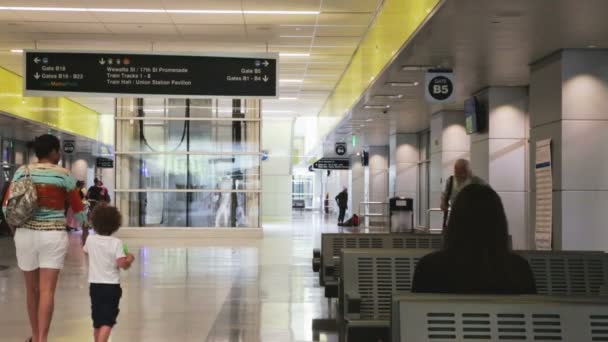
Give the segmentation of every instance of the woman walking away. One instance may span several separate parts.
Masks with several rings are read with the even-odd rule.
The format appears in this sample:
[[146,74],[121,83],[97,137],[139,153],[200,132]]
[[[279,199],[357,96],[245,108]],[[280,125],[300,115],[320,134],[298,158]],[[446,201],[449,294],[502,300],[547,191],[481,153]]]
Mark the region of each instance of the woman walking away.
[[[69,244],[65,217],[65,202],[69,204],[74,214],[81,224],[85,221],[84,206],[76,186],[76,181],[67,170],[57,165],[60,160],[60,142],[56,137],[46,134],[35,139],[34,148],[38,163],[22,167],[14,174],[13,183],[20,182],[30,177],[37,196],[37,205],[32,215],[22,224],[16,228],[15,241],[18,266],[23,272],[25,279],[28,314],[33,336],[25,341],[31,342],[47,342],[54,308],[54,297],[59,274],[63,267]],[[11,195],[10,188],[3,202],[3,210],[10,209],[5,212],[10,221],[11,210],[19,211],[11,203],[16,200]]]

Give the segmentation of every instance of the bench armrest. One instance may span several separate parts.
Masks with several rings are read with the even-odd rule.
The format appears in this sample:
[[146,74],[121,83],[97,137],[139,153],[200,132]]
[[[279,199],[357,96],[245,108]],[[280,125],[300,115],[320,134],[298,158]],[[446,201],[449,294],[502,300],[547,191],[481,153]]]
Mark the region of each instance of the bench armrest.
[[361,307],[361,297],[359,293],[346,293],[345,296],[344,311],[344,315],[346,319],[350,319],[355,320],[360,319]]

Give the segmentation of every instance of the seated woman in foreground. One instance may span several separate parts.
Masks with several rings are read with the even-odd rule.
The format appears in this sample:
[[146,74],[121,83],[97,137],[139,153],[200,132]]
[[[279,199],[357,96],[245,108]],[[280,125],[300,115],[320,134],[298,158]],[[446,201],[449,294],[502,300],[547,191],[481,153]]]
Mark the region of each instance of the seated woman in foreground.
[[533,274],[527,261],[520,256],[510,252],[507,220],[501,200],[497,193],[486,185],[469,185],[460,192],[453,206],[446,231],[444,233],[444,245],[442,250],[427,255],[420,260],[415,271],[412,292],[427,293],[492,294],[536,294],[536,288]]

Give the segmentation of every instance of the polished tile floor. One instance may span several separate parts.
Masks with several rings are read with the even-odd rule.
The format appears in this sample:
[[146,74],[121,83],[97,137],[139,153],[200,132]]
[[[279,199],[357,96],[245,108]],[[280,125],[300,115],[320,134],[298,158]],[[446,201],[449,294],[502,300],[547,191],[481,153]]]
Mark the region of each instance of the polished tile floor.
[[[266,223],[264,239],[235,241],[226,239],[198,241],[127,241],[137,260],[132,269],[123,274],[123,296],[120,316],[112,338],[113,342],[205,341],[214,342],[261,341],[265,342],[312,341],[338,341],[334,334],[313,335],[312,326],[313,319],[330,317],[328,303],[318,285],[317,274],[311,271],[312,248],[320,246],[320,232],[336,231],[334,218],[327,220],[319,214],[307,213],[295,213],[291,222]],[[73,235],[65,268],[62,272],[56,298],[56,306],[50,342],[92,342],[86,262],[78,243],[80,237]],[[7,270],[0,270],[0,341],[22,341],[29,335],[22,277],[16,266],[12,239],[0,239],[0,265],[10,266]]]

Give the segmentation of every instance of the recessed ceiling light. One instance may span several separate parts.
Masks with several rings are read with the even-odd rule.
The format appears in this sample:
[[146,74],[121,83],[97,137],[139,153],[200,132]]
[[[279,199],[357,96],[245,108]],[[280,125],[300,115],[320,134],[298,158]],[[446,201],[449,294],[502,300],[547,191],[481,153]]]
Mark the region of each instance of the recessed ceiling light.
[[364,108],[367,109],[390,109],[390,105],[365,105]]
[[282,57],[310,57],[310,53],[280,53],[279,55]]
[[95,12],[126,13],[160,13],[183,14],[252,14],[275,15],[318,15],[320,11],[282,11],[260,10],[208,10],[186,9],[181,10],[161,9],[126,8],[93,8],[71,7],[37,7],[15,6],[0,6],[0,10],[5,11],[16,11],[65,12]]
[[386,84],[392,87],[411,87],[418,86],[419,83],[417,82],[389,82]]
[[22,49],[11,49],[10,52],[13,53],[20,54],[24,52],[24,50]]
[[402,94],[395,94],[393,95],[375,95],[374,98],[379,99],[387,99],[394,100],[401,99],[405,96]]
[[401,70],[404,71],[426,71],[426,70],[434,68],[436,66],[424,65],[404,65]]
[[304,81],[300,79],[280,79],[280,82],[283,83],[301,83]]

